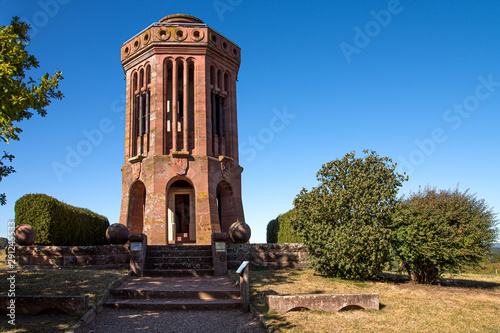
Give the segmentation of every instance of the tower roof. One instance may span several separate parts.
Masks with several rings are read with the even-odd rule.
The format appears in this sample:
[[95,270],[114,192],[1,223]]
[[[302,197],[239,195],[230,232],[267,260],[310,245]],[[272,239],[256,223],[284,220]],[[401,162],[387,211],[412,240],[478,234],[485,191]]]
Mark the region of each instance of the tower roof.
[[204,24],[204,22],[200,19],[194,16],[185,14],[172,14],[174,15],[169,15],[163,18],[158,22],[163,23],[195,23]]

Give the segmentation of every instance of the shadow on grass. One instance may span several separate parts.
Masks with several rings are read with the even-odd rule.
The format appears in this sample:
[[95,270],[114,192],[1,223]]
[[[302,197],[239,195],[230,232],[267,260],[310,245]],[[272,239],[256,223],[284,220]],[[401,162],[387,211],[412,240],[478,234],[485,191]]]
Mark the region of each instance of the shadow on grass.
[[250,291],[251,301],[254,307],[261,313],[262,313],[275,330],[282,331],[297,327],[286,319],[285,315],[269,311],[266,302],[266,296],[271,295],[279,295],[272,287],[275,284],[293,284],[299,282],[300,271],[292,270],[260,269],[255,269],[251,271],[257,274],[250,274]]
[[270,323],[275,331],[285,331],[296,327],[298,326],[291,323],[291,322],[287,321],[285,316],[280,314],[269,312],[265,313],[264,314],[266,318]]
[[[15,291],[16,295],[89,295],[89,307],[97,304],[108,284],[126,273],[126,270],[98,269],[68,269],[46,268],[42,269],[38,268],[19,268],[15,274]],[[73,317],[65,315],[58,315],[52,311],[47,311],[34,316],[16,316],[15,327],[13,327],[5,321],[0,322],[0,332],[13,332],[17,333],[32,332],[65,332],[78,322],[79,317]],[[12,275],[4,271],[0,271],[0,294],[7,294],[10,287],[8,278]]]
[[[48,268],[44,269],[36,268],[24,268],[18,270],[15,275],[16,295],[89,295],[90,299],[90,306],[94,305],[99,299],[108,284],[126,273],[126,270],[98,269],[62,269]],[[9,289],[9,280],[6,279],[11,275],[4,271],[0,273],[0,294],[6,294]]]
[[438,285],[446,287],[466,288],[469,289],[481,289],[490,290],[500,288],[500,283],[491,282],[460,279],[442,279],[442,280],[435,282],[434,285]]
[[[500,283],[494,282],[471,280],[467,279],[447,278],[443,278],[431,284],[435,286],[438,285],[444,287],[449,287],[469,289],[479,289],[490,290],[500,288]],[[385,272],[380,275],[379,280],[381,282],[397,284],[410,284],[419,285],[419,284],[412,282],[409,276],[401,274],[388,272]]]

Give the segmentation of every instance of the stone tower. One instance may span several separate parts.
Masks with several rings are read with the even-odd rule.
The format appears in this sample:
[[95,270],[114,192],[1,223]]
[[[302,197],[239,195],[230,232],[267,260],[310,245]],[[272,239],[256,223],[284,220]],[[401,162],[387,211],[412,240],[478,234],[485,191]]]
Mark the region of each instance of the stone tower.
[[126,99],[125,156],[122,171],[122,198],[120,222],[128,227],[131,233],[146,233],[149,245],[182,244],[210,244],[212,232],[227,232],[232,223],[244,220],[241,192],[241,173],[243,169],[239,166],[236,95],[236,83],[240,62],[240,48],[235,44],[193,16],[176,14],[168,16],[151,25],[125,43],[121,48],[121,59],[126,77]]

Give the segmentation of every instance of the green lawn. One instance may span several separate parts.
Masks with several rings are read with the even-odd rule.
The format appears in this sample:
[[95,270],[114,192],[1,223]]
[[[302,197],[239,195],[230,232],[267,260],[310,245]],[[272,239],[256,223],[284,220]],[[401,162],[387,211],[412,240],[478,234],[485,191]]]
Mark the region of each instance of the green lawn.
[[[105,289],[109,283],[128,273],[128,270],[98,269],[28,269],[18,268],[16,275],[16,294],[53,295],[89,295],[90,301],[90,306],[97,304],[101,298]],[[17,316],[15,329],[3,319],[0,323],[0,332],[64,332],[72,327],[81,317],[71,317],[63,315],[40,315],[35,317],[21,316]],[[4,262],[0,262],[0,294],[7,294],[9,287],[7,279],[7,267]]]
[[[251,294],[252,304],[262,313],[277,332],[484,332],[500,332],[500,275],[466,274],[459,276],[449,276],[438,285],[420,285],[396,279],[394,275],[387,274],[387,280],[378,282],[357,282],[328,278],[316,275],[312,270],[299,271],[293,270],[251,270]],[[355,310],[332,313],[323,313],[306,310],[289,312],[285,314],[278,314],[267,311],[265,304],[265,295],[277,294],[282,295],[317,293],[379,293],[380,301],[380,311]]]

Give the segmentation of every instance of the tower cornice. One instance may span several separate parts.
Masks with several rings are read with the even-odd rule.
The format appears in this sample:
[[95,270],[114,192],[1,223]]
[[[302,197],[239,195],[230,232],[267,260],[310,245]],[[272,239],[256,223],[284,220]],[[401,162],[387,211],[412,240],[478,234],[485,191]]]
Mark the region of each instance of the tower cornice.
[[[180,48],[176,53],[195,54],[205,54],[196,49],[210,49],[214,51],[221,57],[232,62],[238,67],[241,60],[241,50],[239,46],[198,19],[189,15],[176,14],[168,16],[157,22],[152,24],[123,44],[121,48],[121,61],[124,68],[131,68],[130,63],[141,56],[152,48],[161,53],[161,48]],[[187,47],[190,49],[180,50]]]

